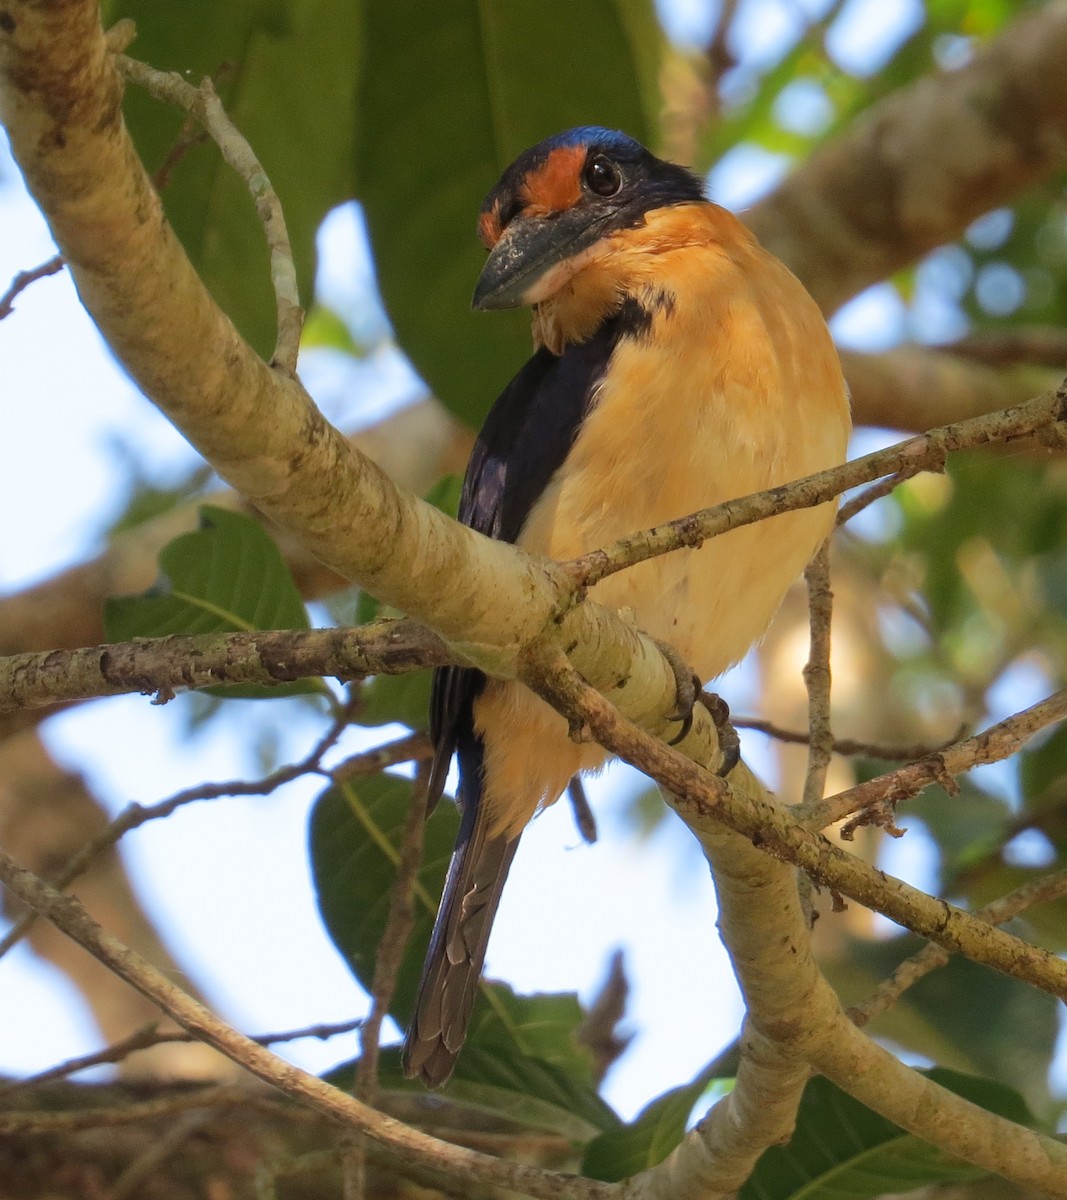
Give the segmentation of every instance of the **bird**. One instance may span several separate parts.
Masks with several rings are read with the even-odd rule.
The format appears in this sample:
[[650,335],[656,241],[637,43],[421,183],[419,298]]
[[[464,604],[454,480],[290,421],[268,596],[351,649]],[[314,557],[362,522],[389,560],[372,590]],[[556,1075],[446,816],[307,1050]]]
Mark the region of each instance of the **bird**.
[[[830,333],[816,303],[786,266],[762,247],[738,217],[707,199],[700,179],[619,131],[585,125],[546,139],[517,157],[487,195],[478,219],[479,237],[489,253],[472,295],[474,310],[531,307],[534,351],[493,405],[472,450],[459,503],[458,520],[483,534],[559,561],[572,559],[635,532],[731,499],[779,485],[844,461],[851,423],[849,395]],[[571,737],[566,720],[520,682],[491,679],[473,669],[448,665],[435,671],[429,722],[435,756],[428,782],[430,806],[441,796],[453,757],[458,758],[460,826],[403,1049],[404,1072],[435,1088],[450,1078],[470,1021],[493,920],[524,826],[565,791],[573,776],[600,768],[608,753]],[[836,506],[785,513],[611,575],[590,588],[589,598],[627,615],[640,629],[675,650],[701,681],[710,681],[736,662],[762,636],[786,592],[830,531]]]

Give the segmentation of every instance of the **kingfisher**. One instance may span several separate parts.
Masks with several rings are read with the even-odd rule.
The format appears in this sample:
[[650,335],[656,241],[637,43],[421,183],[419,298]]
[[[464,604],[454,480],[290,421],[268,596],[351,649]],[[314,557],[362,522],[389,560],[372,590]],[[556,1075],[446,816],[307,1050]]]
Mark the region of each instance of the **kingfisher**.
[[[481,533],[555,560],[570,560],[640,530],[842,463],[850,430],[850,405],[841,367],[824,318],[800,282],[733,214],[706,199],[700,180],[685,167],[660,159],[624,133],[587,125],[549,138],[523,153],[505,171],[482,205],[477,231],[489,254],[472,296],[474,309],[532,308],[534,352],[490,410],[469,460],[458,519]],[[449,1079],[466,1035],[495,912],[523,830],[539,809],[556,801],[576,775],[601,767],[608,752],[571,739],[566,720],[521,683],[453,666],[437,669],[432,686],[430,727],[435,755],[430,781],[430,803],[439,799],[454,755],[458,760],[461,824],[404,1048],[404,1070],[434,1088]],[[644,632],[673,648],[703,682],[735,664],[764,632],[790,586],[832,528],[834,503],[812,509],[785,513],[631,567],[597,582],[589,598],[628,615]]]

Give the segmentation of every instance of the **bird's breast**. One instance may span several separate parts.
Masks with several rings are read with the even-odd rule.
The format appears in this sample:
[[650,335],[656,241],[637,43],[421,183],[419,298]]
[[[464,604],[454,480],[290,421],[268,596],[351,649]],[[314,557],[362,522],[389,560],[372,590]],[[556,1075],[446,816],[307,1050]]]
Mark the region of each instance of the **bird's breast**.
[[[784,483],[842,461],[849,427],[847,399],[835,353],[819,313],[795,279],[770,259],[767,278],[726,291],[699,287],[686,294],[685,280],[662,280],[644,299],[648,322],[620,340],[598,385],[596,400],[563,464],[532,509],[518,544],[561,561],[573,558],[622,537],[715,504]],[[615,608],[633,608],[641,628],[675,645],[706,680],[735,662],[764,630],[787,589],[830,528],[834,508],[785,514],[713,539],[696,551],[678,551],[626,570],[597,584],[591,598]]]

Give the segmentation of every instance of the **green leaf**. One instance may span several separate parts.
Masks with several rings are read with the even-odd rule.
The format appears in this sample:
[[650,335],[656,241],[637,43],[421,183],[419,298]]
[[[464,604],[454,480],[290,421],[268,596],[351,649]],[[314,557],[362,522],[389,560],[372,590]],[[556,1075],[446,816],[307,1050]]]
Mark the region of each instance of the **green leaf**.
[[1025,750],[1018,758],[1019,781],[1024,803],[1028,811],[1041,811],[1051,803],[1061,805],[1067,796],[1067,726],[1061,726],[1036,745]]
[[[597,1095],[557,1066],[512,1050],[467,1044],[457,1063],[455,1072],[440,1093],[451,1102],[511,1120],[521,1127],[557,1133],[581,1145],[617,1123],[619,1119]],[[387,1047],[381,1052],[379,1082],[384,1090],[426,1095],[421,1083],[403,1077],[399,1047]],[[335,1086],[350,1090],[354,1077],[356,1062],[337,1067],[324,1078]]]
[[342,316],[333,309],[320,303],[314,305],[307,315],[301,334],[301,349],[329,349],[336,350],[356,358],[362,358],[365,354],[367,349],[356,342],[349,327]]
[[[371,987],[376,953],[386,925],[390,890],[395,880],[411,788],[410,780],[382,773],[324,791],[311,812],[309,834],[310,854],[318,904],[329,935],[364,988]],[[422,963],[445,873],[460,826],[455,805],[441,802],[427,820],[424,835],[424,853],[415,888],[415,924],[401,965],[391,1011],[403,1022],[410,1018]]]
[[603,1134],[587,1146],[581,1173],[594,1178],[612,1182],[627,1178],[658,1164],[678,1145],[685,1133],[689,1117],[696,1103],[707,1090],[716,1074],[717,1061],[706,1067],[689,1083],[670,1090],[647,1105],[633,1122]]
[[378,727],[394,723],[400,723],[415,731],[428,729],[432,670],[417,670],[398,675],[378,675],[363,688],[359,713],[359,724]]
[[[245,515],[208,505],[199,507],[200,529],[177,537],[165,546],[159,554],[160,579],[147,593],[132,597],[110,598],[105,603],[104,623],[107,639],[114,642],[143,637],[275,629],[307,629],[309,624],[306,609],[287,566],[274,542],[257,521]],[[323,685],[311,679],[271,687],[231,686],[209,690],[230,698],[254,698],[321,693]]]
[[[951,1158],[924,1141],[903,1131],[819,1076],[808,1083],[799,1110],[795,1132],[786,1146],[770,1148],[762,1155],[751,1177],[739,1191],[739,1200],[864,1200],[869,1197],[911,1191],[924,1185],[941,1182],[961,1182],[985,1177],[984,1170]],[[1029,1126],[1035,1121],[1018,1095],[1002,1085],[940,1068],[924,1073],[949,1090],[993,1112]]]
[[936,842],[941,853],[941,886],[947,886],[961,871],[997,852],[1007,837],[1013,816],[1007,802],[977,786],[970,778],[959,779],[959,791],[951,797],[939,786],[932,786],[908,805],[908,816],[914,815],[923,822]]
[[[180,4],[162,4],[154,0],[117,0],[107,6],[108,21],[132,16],[139,34],[129,53],[155,67],[179,72],[196,85],[206,76],[214,76],[225,107],[263,165],[281,201],[292,244],[301,298],[309,304],[314,285],[315,235],[327,211],[354,195],[352,172],[359,33],[359,8],[348,0],[253,0],[239,4],[221,4],[213,0],[185,0]],[[275,340],[275,307],[264,235],[245,184],[210,144],[193,147],[178,164],[162,196],[168,216],[197,269],[217,300],[261,355],[268,355]],[[163,165],[181,127],[184,114],[129,86],[124,107],[128,125],[149,172]]]
[[472,314],[469,302],[484,256],[473,231],[485,193],[518,153],[547,136],[577,125],[594,123],[621,128],[647,142],[652,126],[648,113],[650,69],[647,30],[655,26],[648,0],[537,0],[459,0],[431,5],[411,0],[363,0],[365,57],[360,75],[357,173],[384,299],[401,346],[441,400],[472,425],[479,425],[493,399],[531,352],[527,313]]
[[[584,1016],[574,996],[516,996],[505,985],[482,983],[466,1045],[445,1094],[495,1112],[530,1121],[536,1105],[547,1105],[554,1115],[538,1117],[539,1127],[558,1129],[567,1124],[567,1135],[585,1141],[592,1133],[612,1126],[618,1119],[594,1092],[589,1054],[577,1044],[575,1033]],[[309,839],[313,875],[319,907],[332,940],[363,987],[370,987],[378,946],[385,929],[390,891],[394,882],[411,784],[398,776],[382,774],[329,790],[320,797],[311,814]],[[402,961],[391,1011],[401,1024],[410,1018],[424,954],[460,822],[453,804],[441,803],[426,822],[423,862],[416,881],[414,929]]]

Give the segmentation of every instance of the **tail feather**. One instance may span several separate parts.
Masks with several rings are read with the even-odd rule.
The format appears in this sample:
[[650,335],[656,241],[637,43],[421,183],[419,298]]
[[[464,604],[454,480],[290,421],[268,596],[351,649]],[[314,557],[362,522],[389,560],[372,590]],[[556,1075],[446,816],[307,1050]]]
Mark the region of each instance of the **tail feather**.
[[[438,1087],[449,1078],[466,1037],[493,922],[519,838],[488,834],[489,818],[481,802],[480,744],[475,764],[461,762],[463,818],[456,849],[452,857],[403,1050],[404,1071],[409,1077],[420,1076],[429,1087]],[[474,772],[463,769],[476,764]]]

